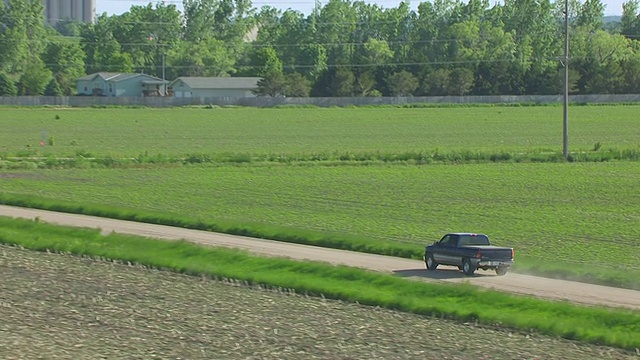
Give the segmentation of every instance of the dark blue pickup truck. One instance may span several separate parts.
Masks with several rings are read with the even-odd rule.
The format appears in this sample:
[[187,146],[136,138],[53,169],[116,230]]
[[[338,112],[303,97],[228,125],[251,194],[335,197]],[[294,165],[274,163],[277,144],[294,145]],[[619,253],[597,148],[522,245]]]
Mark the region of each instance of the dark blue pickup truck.
[[494,269],[497,275],[505,275],[510,267],[514,264],[514,248],[492,246],[489,241],[488,236],[484,234],[464,233],[450,233],[443,236],[441,240],[425,247],[424,261],[428,270],[435,270],[439,264],[456,266],[467,275],[473,275],[477,269],[481,269],[485,270]]

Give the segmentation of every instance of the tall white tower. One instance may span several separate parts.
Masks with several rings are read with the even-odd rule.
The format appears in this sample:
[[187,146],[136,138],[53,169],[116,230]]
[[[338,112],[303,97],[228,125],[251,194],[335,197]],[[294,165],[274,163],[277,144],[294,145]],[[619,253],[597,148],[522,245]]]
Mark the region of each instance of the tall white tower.
[[55,25],[60,21],[71,20],[81,22],[90,23],[94,22],[96,9],[96,0],[43,0],[45,21],[51,25]]

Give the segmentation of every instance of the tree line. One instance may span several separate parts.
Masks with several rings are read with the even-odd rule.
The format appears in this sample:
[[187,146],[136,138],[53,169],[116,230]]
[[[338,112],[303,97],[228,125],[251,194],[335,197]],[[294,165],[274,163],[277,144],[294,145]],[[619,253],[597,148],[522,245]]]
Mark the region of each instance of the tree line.
[[[249,0],[183,0],[182,12],[173,4],[162,3],[134,6],[121,15],[100,14],[93,24],[85,24],[58,19],[55,27],[46,26],[41,1],[8,0],[0,4],[0,95],[74,95],[76,78],[95,72],[140,72],[168,79],[184,76],[258,76],[262,78],[257,93],[263,96],[391,96],[560,94],[563,88],[564,60],[564,0],[504,0],[502,4],[490,5],[489,0],[438,0],[420,3],[415,11],[405,2],[391,8],[350,0],[331,0],[324,5],[317,4],[310,14],[266,6],[256,9]],[[640,0],[630,0],[623,5],[623,14],[619,22],[604,23],[604,6],[600,0],[569,0],[569,32],[570,44],[569,81],[570,93],[583,94],[640,93]]]

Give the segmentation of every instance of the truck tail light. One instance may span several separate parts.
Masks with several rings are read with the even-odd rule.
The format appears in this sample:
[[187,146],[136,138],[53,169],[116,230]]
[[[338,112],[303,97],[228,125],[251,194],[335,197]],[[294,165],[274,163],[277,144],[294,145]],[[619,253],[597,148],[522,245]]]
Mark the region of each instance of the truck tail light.
[[481,259],[482,257],[482,255],[481,250],[478,250],[475,256],[476,258]]
[[511,251],[511,258],[514,259],[515,257],[515,251],[513,248]]

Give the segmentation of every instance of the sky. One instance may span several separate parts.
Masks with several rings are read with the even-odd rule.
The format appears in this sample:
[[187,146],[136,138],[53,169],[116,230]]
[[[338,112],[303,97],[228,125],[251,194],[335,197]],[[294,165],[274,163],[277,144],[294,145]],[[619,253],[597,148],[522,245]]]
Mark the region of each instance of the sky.
[[[157,1],[141,0],[96,0],[96,14],[101,14],[105,12],[109,15],[118,15],[128,11],[132,5],[141,6],[145,6],[150,3],[154,3]],[[255,8],[260,8],[267,5],[279,8],[284,10],[289,8],[300,11],[307,14],[311,11],[315,3],[315,0],[283,0],[277,1],[255,0],[251,2]],[[622,15],[622,3],[628,0],[601,0],[605,7],[605,15]],[[397,7],[400,2],[399,0],[363,0],[368,3],[375,3],[385,8]],[[165,4],[175,4],[182,12],[182,0],[165,0]],[[421,1],[411,1],[413,9],[415,8]],[[323,4],[328,1],[325,0],[320,2]]]

